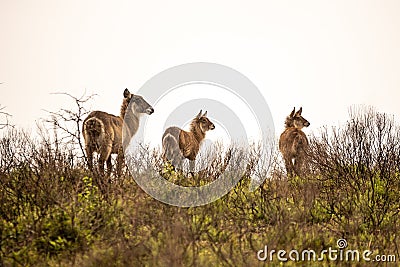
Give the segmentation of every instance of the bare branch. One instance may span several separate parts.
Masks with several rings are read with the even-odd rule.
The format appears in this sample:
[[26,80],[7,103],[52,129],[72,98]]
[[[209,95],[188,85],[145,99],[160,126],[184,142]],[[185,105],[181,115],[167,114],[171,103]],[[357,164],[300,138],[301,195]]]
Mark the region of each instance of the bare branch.
[[7,107],[3,106],[3,108],[0,104],[0,116],[1,114],[4,118],[5,122],[2,122],[0,119],[0,130],[5,128],[8,127],[14,127],[14,125],[10,124],[9,119],[9,118],[13,116],[7,112],[6,112],[3,110]]
[[81,97],[77,97],[65,92],[56,92],[51,94],[55,95],[59,95],[66,96],[71,99],[72,99],[75,104],[75,109],[67,108],[62,108],[57,111],[53,111],[43,110],[50,115],[50,118],[45,120],[45,122],[50,123],[53,130],[60,133],[60,136],[57,135],[58,141],[62,141],[68,143],[73,147],[78,148],[80,152],[82,157],[87,160],[85,156],[81,135],[82,133],[81,128],[81,124],[84,116],[91,112],[83,106],[97,94],[86,95],[86,90]]

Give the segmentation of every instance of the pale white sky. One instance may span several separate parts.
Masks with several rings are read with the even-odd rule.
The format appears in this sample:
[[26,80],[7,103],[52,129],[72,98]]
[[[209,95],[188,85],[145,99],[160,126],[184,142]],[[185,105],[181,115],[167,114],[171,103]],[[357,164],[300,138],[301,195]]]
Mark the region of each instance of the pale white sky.
[[348,106],[355,104],[373,105],[380,111],[400,116],[400,0],[370,1],[365,0],[323,1],[319,0],[311,1],[207,1],[142,1],[22,0],[0,0],[0,83],[0,105],[13,115],[11,122],[22,127],[33,127],[36,120],[47,115],[42,109],[51,110],[73,107],[63,96],[51,95],[52,92],[65,92],[78,96],[85,90],[99,95],[93,103],[93,108],[115,114],[119,113],[123,89],[127,87],[134,92],[153,76],[166,69],[181,64],[198,61],[219,63],[235,69],[248,77],[261,90],[271,110],[277,134],[283,129],[284,118],[294,106],[303,106],[303,115],[312,123],[308,132],[323,126],[346,121]]

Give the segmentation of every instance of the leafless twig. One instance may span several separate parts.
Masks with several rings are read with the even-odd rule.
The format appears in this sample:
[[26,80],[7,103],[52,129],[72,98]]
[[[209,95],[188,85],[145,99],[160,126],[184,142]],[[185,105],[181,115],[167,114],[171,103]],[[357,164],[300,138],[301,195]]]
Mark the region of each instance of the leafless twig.
[[76,104],[75,109],[66,108],[62,108],[56,112],[44,110],[50,114],[50,119],[47,119],[46,122],[51,123],[54,131],[55,131],[55,137],[58,138],[57,131],[61,132],[60,140],[55,140],[68,143],[73,146],[78,145],[80,151],[85,160],[87,160],[85,156],[82,137],[82,122],[85,116],[91,112],[83,106],[97,94],[87,95],[85,91],[82,96],[78,97],[72,95],[68,93],[62,92],[51,93],[57,95],[61,95],[66,96],[73,100]]
[[9,119],[12,115],[7,112],[4,111],[5,107],[4,105],[3,108],[0,104],[0,115],[4,117],[5,121],[6,122],[0,122],[0,130],[5,128],[8,127],[14,127],[14,125],[10,124]]

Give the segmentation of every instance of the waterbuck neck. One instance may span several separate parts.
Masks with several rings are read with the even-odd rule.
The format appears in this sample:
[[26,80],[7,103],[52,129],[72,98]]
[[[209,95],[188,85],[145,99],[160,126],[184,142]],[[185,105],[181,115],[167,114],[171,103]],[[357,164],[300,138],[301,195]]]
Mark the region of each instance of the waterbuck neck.
[[195,138],[199,143],[205,138],[205,134],[201,129],[198,123],[194,120],[193,120],[190,126],[190,132],[192,132]]
[[293,123],[293,119],[289,117],[287,117],[285,121],[285,128],[287,128],[294,127]]
[[130,100],[127,98],[125,98],[121,106],[120,114],[120,118],[124,121],[128,123],[131,136],[132,136],[137,133],[139,123],[140,115],[139,113],[133,112],[133,108],[130,113],[129,111],[127,114],[127,111],[129,107]]
[[123,121],[128,107],[129,105],[129,100],[126,98],[124,98],[124,99],[121,106],[120,112],[120,116]]

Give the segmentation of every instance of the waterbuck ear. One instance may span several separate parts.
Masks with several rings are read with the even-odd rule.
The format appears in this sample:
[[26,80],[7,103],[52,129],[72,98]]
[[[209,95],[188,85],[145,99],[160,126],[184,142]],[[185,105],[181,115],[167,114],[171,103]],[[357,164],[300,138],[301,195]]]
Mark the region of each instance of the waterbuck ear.
[[292,117],[294,116],[295,112],[295,106],[289,116]]
[[130,91],[126,88],[124,91],[123,95],[125,99],[126,98],[129,97],[131,95]]
[[207,115],[207,111],[205,111],[205,113],[201,116],[206,117]]
[[202,115],[202,111],[201,109],[199,113],[196,117],[198,120]]
[[301,116],[302,112],[302,107],[300,107],[300,108],[296,113],[296,115]]

